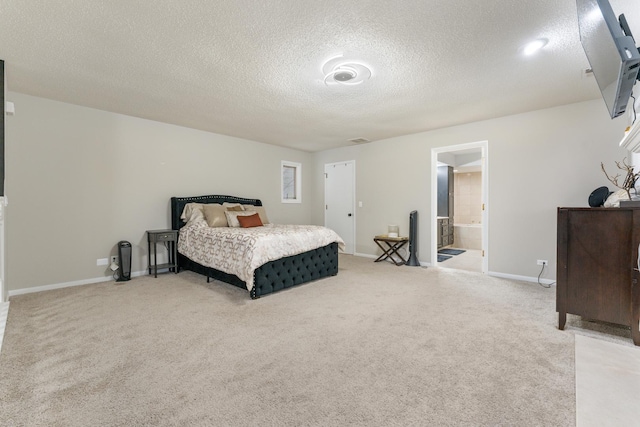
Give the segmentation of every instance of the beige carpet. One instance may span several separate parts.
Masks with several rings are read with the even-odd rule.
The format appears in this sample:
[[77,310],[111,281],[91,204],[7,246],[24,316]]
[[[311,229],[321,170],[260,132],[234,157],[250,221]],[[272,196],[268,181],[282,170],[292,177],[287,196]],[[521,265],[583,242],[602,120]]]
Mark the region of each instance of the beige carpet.
[[246,291],[187,272],[137,278],[125,284],[104,283],[12,297],[0,361],[0,412],[4,426],[122,426],[149,425],[185,426],[278,425],[368,426],[409,425],[528,425],[564,426],[575,425],[574,334],[556,329],[555,290],[461,271],[401,267],[348,256],[340,256],[340,275],[251,301]]

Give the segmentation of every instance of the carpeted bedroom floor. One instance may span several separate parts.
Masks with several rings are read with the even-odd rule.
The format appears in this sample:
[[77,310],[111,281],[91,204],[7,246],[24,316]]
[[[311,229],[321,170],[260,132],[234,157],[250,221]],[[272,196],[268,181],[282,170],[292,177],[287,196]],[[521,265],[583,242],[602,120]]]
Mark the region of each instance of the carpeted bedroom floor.
[[338,276],[252,300],[245,291],[219,282],[206,283],[204,277],[188,272],[140,277],[120,285],[110,282],[12,297],[0,361],[0,412],[4,426],[160,425],[165,426],[293,425],[354,426],[393,425],[528,425],[572,426],[576,419],[573,333],[556,329],[555,289],[446,269],[401,267],[350,256],[341,256]]

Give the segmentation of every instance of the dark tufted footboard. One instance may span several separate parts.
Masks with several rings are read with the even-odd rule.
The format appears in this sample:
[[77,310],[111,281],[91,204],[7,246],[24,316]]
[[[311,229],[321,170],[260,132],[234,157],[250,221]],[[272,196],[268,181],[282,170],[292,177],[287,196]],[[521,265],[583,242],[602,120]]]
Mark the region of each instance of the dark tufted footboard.
[[[338,244],[334,242],[326,246],[300,254],[276,260],[266,263],[254,271],[254,287],[250,293],[252,299],[280,290],[326,277],[336,275],[338,271]],[[211,268],[200,265],[179,253],[179,268],[190,270],[207,276],[207,281],[211,278],[231,284],[246,290],[246,283],[236,276]]]
[[261,296],[283,289],[329,276],[335,276],[338,272],[338,244],[334,242],[326,246],[297,255],[292,256],[269,262],[256,269],[254,277],[254,287],[251,293],[251,297],[255,299]]
[[[332,243],[326,246],[300,254],[276,260],[266,263],[254,271],[254,288],[250,291],[251,298],[255,299],[259,297],[276,291],[337,274],[338,270],[338,243]],[[203,203],[216,203],[233,202],[263,206],[259,199],[249,199],[233,196],[211,195],[210,196],[176,197],[171,198],[171,217],[173,229],[179,230],[183,224],[179,217],[185,205],[192,202]],[[183,269],[190,270],[207,276],[207,280],[212,278],[246,289],[246,283],[234,275],[201,265],[178,253],[178,270]]]

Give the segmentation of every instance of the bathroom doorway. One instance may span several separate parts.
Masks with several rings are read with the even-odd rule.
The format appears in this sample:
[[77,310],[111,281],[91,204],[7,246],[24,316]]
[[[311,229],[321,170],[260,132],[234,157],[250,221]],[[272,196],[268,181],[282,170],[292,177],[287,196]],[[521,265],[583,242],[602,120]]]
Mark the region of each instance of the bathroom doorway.
[[431,179],[431,265],[441,267],[488,273],[488,140],[432,149],[431,164],[432,168]]

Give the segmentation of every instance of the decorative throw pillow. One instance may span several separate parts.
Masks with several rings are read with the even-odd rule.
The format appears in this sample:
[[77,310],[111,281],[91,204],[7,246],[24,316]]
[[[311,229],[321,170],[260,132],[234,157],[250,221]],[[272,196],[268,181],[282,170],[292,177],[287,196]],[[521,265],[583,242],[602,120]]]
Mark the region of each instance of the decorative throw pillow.
[[228,224],[229,227],[240,227],[240,224],[238,220],[238,216],[246,216],[255,215],[255,212],[239,211],[225,211],[224,215],[225,214]]
[[228,225],[227,219],[225,214],[226,210],[222,205],[218,204],[203,204],[204,217],[209,227],[227,227]]
[[249,211],[256,212],[258,213],[262,224],[269,224],[270,222],[267,216],[264,206],[244,205],[243,206],[245,211]]
[[238,220],[241,227],[244,228],[256,227],[263,226],[263,224],[260,219],[260,217],[258,213],[253,213],[255,214],[244,216],[237,216],[237,220]]
[[224,206],[227,211],[243,211],[245,210],[243,206],[239,203],[234,203],[224,202],[222,206]]

